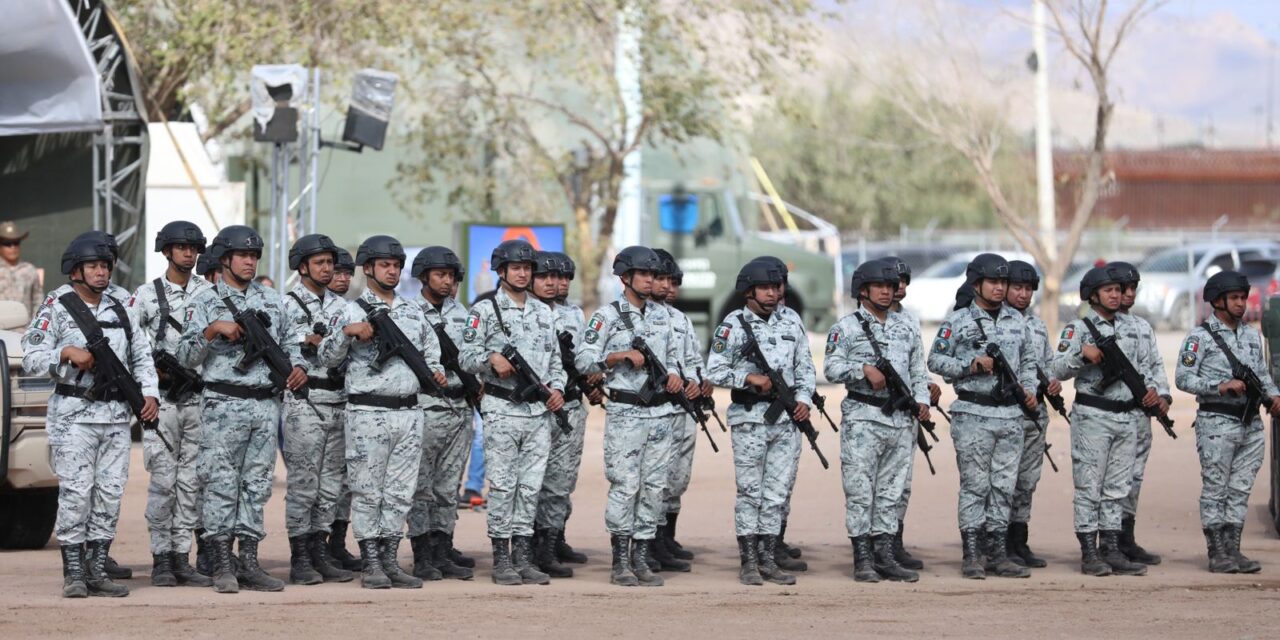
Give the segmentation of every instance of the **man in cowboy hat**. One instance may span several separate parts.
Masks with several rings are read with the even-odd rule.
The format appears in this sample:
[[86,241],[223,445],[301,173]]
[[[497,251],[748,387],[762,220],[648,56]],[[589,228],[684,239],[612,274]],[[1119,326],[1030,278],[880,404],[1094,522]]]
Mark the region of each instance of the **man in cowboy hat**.
[[0,262],[0,300],[21,302],[25,305],[29,314],[33,314],[40,304],[43,295],[38,272],[33,264],[20,261],[21,252],[20,243],[28,237],[29,232],[21,232],[15,223],[11,221],[0,222]]

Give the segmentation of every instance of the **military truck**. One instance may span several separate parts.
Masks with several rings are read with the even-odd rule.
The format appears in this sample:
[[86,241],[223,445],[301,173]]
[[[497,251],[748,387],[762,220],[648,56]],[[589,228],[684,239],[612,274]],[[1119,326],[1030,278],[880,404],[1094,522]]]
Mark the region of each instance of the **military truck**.
[[52,379],[47,376],[27,377],[22,374],[22,350],[19,342],[28,317],[25,305],[15,302],[0,302],[0,359],[8,365],[0,368],[0,412],[0,495],[0,549],[39,549],[48,542],[55,523],[59,481],[51,468],[48,442],[45,430],[48,398],[53,389]]
[[[1262,331],[1272,378],[1280,383],[1280,296],[1271,296],[1265,301],[1262,322]],[[1280,535],[1280,461],[1280,420],[1270,418],[1270,463],[1268,476],[1270,487],[1269,509],[1275,529]],[[1263,413],[1264,420],[1269,414]]]

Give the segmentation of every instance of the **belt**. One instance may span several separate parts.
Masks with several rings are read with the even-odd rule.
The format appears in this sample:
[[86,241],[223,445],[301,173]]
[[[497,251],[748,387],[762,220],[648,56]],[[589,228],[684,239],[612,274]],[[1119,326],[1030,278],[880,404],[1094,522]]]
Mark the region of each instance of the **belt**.
[[307,387],[313,389],[337,392],[345,389],[345,378],[322,378],[314,377],[308,379]]
[[100,397],[92,399],[86,397],[88,388],[67,384],[57,384],[54,390],[54,394],[83,399],[88,401],[97,402],[102,402],[125,401],[124,393],[117,391],[107,391]]
[[[193,395],[201,392],[204,386],[202,381],[196,380],[198,381],[193,382],[189,390]],[[173,385],[171,380],[166,379],[161,381],[160,379],[158,387],[160,391],[168,391]]]
[[610,389],[609,394],[609,400],[622,404],[646,407],[651,407],[660,406],[668,403],[669,399],[665,394],[658,394],[646,401],[638,394],[627,391]]
[[1203,402],[1199,404],[1199,411],[1204,412],[1228,416],[1242,421],[1248,405],[1235,404],[1231,403],[1207,402]]
[[1002,407],[1017,406],[1017,401],[1013,398],[998,398],[990,394],[959,390],[957,393],[958,400],[989,407]]
[[388,396],[372,394],[349,394],[347,398],[348,403],[363,406],[371,406],[392,409],[402,409],[413,408],[418,405],[418,399],[416,395],[404,396]]
[[772,403],[774,399],[768,396],[741,389],[731,389],[731,402],[742,405],[745,409],[750,410],[758,403]]
[[265,400],[278,397],[281,393],[270,387],[252,387],[227,383],[209,382],[205,382],[205,389],[221,394],[241,399]]
[[853,391],[847,391],[847,398],[868,405],[878,408],[883,408],[888,401],[888,398],[881,398],[871,395]]
[[1094,408],[1110,411],[1126,412],[1141,409],[1139,403],[1133,400],[1127,401],[1114,400],[1086,393],[1077,392],[1075,399],[1075,403]]
[[491,396],[514,403],[526,403],[524,399],[519,397],[517,391],[494,385],[487,385],[484,391],[485,395]]
[[460,385],[455,387],[445,387],[441,388],[441,392],[439,395],[449,399],[457,400],[465,398],[466,394],[465,388]]

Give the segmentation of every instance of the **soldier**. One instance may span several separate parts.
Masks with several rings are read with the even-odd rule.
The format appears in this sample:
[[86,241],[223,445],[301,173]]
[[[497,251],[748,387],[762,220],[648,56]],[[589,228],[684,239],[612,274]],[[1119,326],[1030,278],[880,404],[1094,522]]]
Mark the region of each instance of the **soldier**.
[[[92,230],[80,234],[76,239],[82,239],[103,243],[109,248],[114,260],[119,261],[119,245],[114,235],[100,230]],[[112,282],[108,284],[105,294],[123,305],[127,303],[131,295],[128,290]],[[59,289],[70,290],[68,284]],[[47,297],[45,303],[49,304]]]
[[134,322],[147,334],[156,360],[160,391],[166,395],[160,406],[159,429],[176,451],[170,452],[155,431],[143,430],[144,465],[150,473],[146,511],[153,562],[151,582],[156,586],[186,585],[206,587],[213,585],[210,578],[195,571],[188,562],[193,533],[200,525],[199,500],[202,489],[198,460],[201,440],[200,405],[201,382],[199,372],[182,368],[175,357],[184,327],[187,306],[198,293],[211,286],[204,279],[191,277],[198,256],[205,252],[206,239],[199,227],[187,221],[176,221],[165,225],[157,234],[154,249],[165,256],[168,266],[163,276],[140,286],[129,300],[129,310]]
[[[1049,422],[1048,410],[1042,394],[1036,398],[1041,405],[1033,418],[1023,415],[1023,444],[1012,501],[1007,543],[1010,559],[1019,564],[1032,568],[1043,568],[1048,564],[1028,547],[1029,524],[1033,494],[1042,474],[1045,446],[1045,437]],[[1027,356],[1037,369],[1037,378],[1052,357],[1052,352],[1048,342],[1048,331],[1044,321],[1030,311],[1030,305],[1039,285],[1040,277],[1034,266],[1024,261],[1009,261],[1009,287],[1005,303],[1024,316],[1028,332]],[[1061,381],[1050,378],[1043,393],[1056,396],[1061,394]]]
[[[1125,274],[1119,269],[1100,267],[1085,272],[1080,284],[1080,297],[1093,309],[1083,319],[1069,323],[1063,330],[1048,375],[1061,380],[1075,378],[1076,395],[1072,410],[1071,430],[1074,492],[1074,524],[1082,555],[1081,572],[1090,575],[1146,575],[1146,565],[1131,562],[1118,548],[1124,500],[1129,496],[1138,424],[1148,420],[1140,408],[1161,406],[1155,381],[1150,379],[1150,352],[1131,316],[1120,313]],[[1104,377],[1102,351],[1095,345],[1105,336],[1115,336],[1118,345],[1138,371],[1143,373],[1148,391],[1142,399],[1135,399],[1124,384],[1112,384],[1104,389],[1099,386]]]
[[[912,489],[914,454],[907,461],[907,474],[898,511],[898,529],[894,537],[894,556],[899,565],[907,569],[919,571],[924,567],[923,562],[917,559],[904,548],[903,537],[905,518]],[[890,256],[883,259],[894,264],[899,274],[899,285],[893,296],[894,301],[890,310],[903,316],[915,327],[918,334],[923,337],[922,325],[918,317],[903,305],[912,276],[911,268],[906,262],[894,256]],[[930,396],[930,406],[938,406],[941,394],[940,386],[931,380],[926,380]]]
[[[283,387],[293,392],[307,384],[306,365],[284,314],[280,293],[252,282],[264,243],[255,230],[239,224],[223,228],[211,243],[210,252],[222,268],[222,281],[195,294],[187,308],[182,339],[176,357],[188,368],[201,368],[204,384],[200,421],[204,425],[200,453],[207,477],[203,498],[202,521],[214,560],[214,590],[219,593],[237,593],[240,588],[263,591],[282,591],[284,583],[265,572],[258,563],[259,541],[266,536],[262,510],[270,496],[276,458],[276,441],[281,408],[280,389],[276,388],[264,358],[259,358],[237,370],[245,355],[245,330],[234,318],[240,311],[258,313],[293,367]],[[233,565],[231,547],[233,537],[239,540],[240,556]]]
[[362,587],[370,589],[399,588],[422,588],[422,579],[404,572],[398,564],[398,548],[414,493],[420,461],[424,421],[417,394],[425,391],[403,354],[378,363],[379,341],[391,336],[377,336],[369,317],[375,313],[386,313],[424,359],[437,386],[447,383],[442,369],[439,343],[419,305],[395,293],[407,255],[397,239],[384,235],[374,235],[359,246],[355,261],[363,270],[369,288],[349,304],[338,324],[343,326],[341,339],[322,344],[325,360],[332,362],[348,359],[345,454],[352,496],[351,513],[363,564]]
[[[1143,479],[1153,440],[1151,422],[1149,418],[1139,422],[1135,447],[1135,459],[1130,493],[1123,503],[1124,513],[1119,543],[1121,552],[1133,562],[1149,565],[1158,565],[1161,561],[1161,556],[1149,552],[1136,542],[1135,533],[1137,506]],[[1162,401],[1161,408],[1166,412],[1172,401],[1168,381],[1163,362],[1158,350],[1154,329],[1146,320],[1130,311],[1136,300],[1137,289],[1140,283],[1140,274],[1132,264],[1125,262],[1113,262],[1106,266],[1121,270],[1123,287],[1121,309],[1137,326],[1151,356],[1148,374],[1155,384]]]
[[[500,282],[493,295],[474,304],[470,312],[460,351],[463,369],[480,376],[486,388],[481,409],[484,419],[484,455],[490,483],[487,524],[493,551],[492,581],[500,585],[547,584],[550,577],[534,566],[532,542],[539,491],[542,487],[550,446],[551,430],[557,428],[551,415],[564,407],[563,391],[566,381],[555,332],[555,313],[544,304],[528,295],[536,253],[531,245],[523,240],[509,240],[501,243],[492,251],[490,263]],[[529,398],[532,390],[521,384],[514,365],[502,352],[509,347],[515,348],[549,395],[545,402]]]
[[[894,541],[900,529],[899,510],[915,451],[916,420],[929,421],[929,393],[922,340],[913,318],[890,310],[901,279],[896,261],[887,259],[868,261],[854,270],[850,288],[859,303],[859,309],[841,319],[828,333],[824,373],[829,381],[846,385],[847,394],[842,406],[841,457],[843,482],[846,499],[846,526],[853,548],[855,566],[854,579],[860,582],[878,582],[882,577],[889,580],[915,582],[919,574],[898,564]],[[887,388],[887,378],[875,364],[884,358],[910,388],[912,398],[899,398],[899,390]],[[886,415],[881,408],[896,400],[913,407]]]
[[[732,401],[726,415],[731,428],[737,490],[735,505],[735,529],[738,540],[741,566],[739,580],[744,585],[760,585],[764,580],[783,585],[795,584],[795,576],[784,572],[776,562],[776,547],[784,516],[784,506],[794,481],[799,459],[799,436],[795,422],[809,419],[809,407],[816,384],[816,375],[804,328],[777,312],[782,295],[783,274],[776,266],[763,261],[751,261],[739,271],[734,290],[745,298],[745,307],[730,313],[715,331],[708,361],[708,377],[713,384],[732,388]],[[793,415],[784,415],[771,424],[763,417],[771,402],[772,382],[742,351],[750,339],[756,340],[771,366],[780,372],[794,391],[798,403]]]
[[[362,569],[363,565],[360,559],[354,556],[345,546],[345,542],[350,523],[351,494],[348,482],[348,471],[344,463],[342,467],[342,477],[339,497],[335,507],[334,520],[330,528],[328,543],[330,556],[344,569],[354,571]],[[333,277],[328,286],[328,290],[340,297],[345,297],[349,291],[355,268],[354,259],[346,249],[338,247],[333,272]],[[345,375],[345,363],[337,367]]]
[[[684,549],[675,538],[675,528],[681,507],[681,498],[689,487],[699,427],[697,421],[673,403],[670,408],[676,421],[673,432],[671,453],[672,457],[668,470],[664,509],[659,514],[658,534],[655,539],[655,556],[663,570],[689,571],[694,554]],[[663,269],[655,278],[653,299],[663,305],[672,318],[672,328],[676,335],[682,366],[678,371],[686,381],[686,396],[695,401],[713,392],[713,387],[702,374],[704,367],[701,348],[692,321],[681,311],[674,306],[683,280],[683,273],[672,254],[663,249],[654,249],[662,261]]]
[[[414,556],[414,575],[425,580],[448,578],[471,580],[474,561],[468,558],[470,567],[456,562],[453,553],[453,538],[457,518],[456,493],[461,481],[473,435],[473,414],[466,398],[466,392],[457,374],[445,367],[447,383],[442,395],[420,394],[419,400],[424,412],[424,431],[421,458],[412,506],[407,516],[409,536]],[[433,333],[443,332],[456,345],[462,344],[468,311],[451,295],[461,263],[457,255],[447,247],[433,246],[419,251],[412,264],[411,275],[422,283],[421,296],[417,300]]]
[[284,297],[284,310],[290,326],[291,336],[307,363],[309,389],[313,391],[305,403],[295,398],[287,403],[282,442],[282,455],[287,471],[285,520],[290,544],[290,583],[306,585],[328,582],[349,582],[354,578],[351,572],[339,566],[328,552],[328,540],[345,468],[345,380],[341,362],[322,362],[319,357],[320,346],[323,340],[336,340],[347,302],[327,289],[332,280],[337,248],[329,237],[321,234],[301,236],[291,248],[288,257],[289,267],[298,273],[298,283]]
[[[677,393],[686,386],[677,373],[679,351],[672,332],[671,318],[664,307],[651,300],[655,273],[661,270],[661,259],[649,248],[631,245],[616,254],[612,270],[624,288],[617,301],[601,307],[588,321],[576,361],[579,371],[587,375],[603,373],[608,395],[604,449],[606,476],[610,483],[605,518],[612,549],[611,583],[620,586],[663,586],[664,580],[654,572],[651,541],[657,536],[658,512],[662,510],[672,433],[677,421],[667,408],[667,393]],[[640,339],[668,372],[665,380],[650,374],[655,368],[635,346]]]
[[[572,568],[563,565],[556,554],[557,542],[561,536],[571,508],[570,496],[576,484],[582,456],[586,416],[581,389],[569,384],[564,395],[566,412],[572,430],[569,434],[558,428],[551,430],[547,465],[538,499],[533,540],[535,565],[552,578],[566,578],[574,576]],[[564,260],[555,252],[537,251],[535,257],[531,294],[552,309],[556,317],[555,329],[558,344],[561,332],[569,334],[571,347],[579,338],[584,321],[576,307],[562,308],[558,301],[560,286],[566,266]],[[561,344],[561,359],[563,367],[566,355]]]
[[[1250,288],[1247,278],[1236,271],[1222,271],[1210,277],[1204,286],[1203,299],[1213,307],[1213,315],[1189,333],[1182,347],[1174,378],[1178,389],[1197,395],[1198,411],[1194,425],[1201,470],[1200,520],[1207,544],[1210,572],[1258,573],[1262,565],[1240,553],[1241,538],[1251,489],[1264,457],[1265,437],[1259,404],[1273,416],[1280,414],[1280,393],[1267,369],[1260,332],[1243,321]],[[1245,377],[1255,377],[1261,388],[1250,388]]]
[[13,221],[0,222],[0,264],[0,300],[16,301],[25,305],[28,314],[34,315],[40,305],[42,292],[39,273],[33,264],[21,261],[21,243],[29,236],[29,232],[20,232]]
[[1027,394],[1025,408],[1034,410],[1037,406],[1034,392],[1037,382],[1025,321],[1019,313],[1003,304],[1008,285],[1009,269],[1006,259],[994,254],[979,254],[965,269],[975,297],[970,305],[951,312],[942,323],[927,361],[929,370],[955,386],[958,398],[952,406],[951,431],[961,478],[958,506],[958,518],[963,544],[962,574],[969,579],[984,579],[989,572],[1001,577],[1028,578],[1031,572],[1008,559],[1006,542],[1011,504],[1023,442],[1022,411],[1015,391],[997,377],[995,358],[986,350],[994,344],[1012,369],[1010,385],[1020,385]]
[[136,379],[146,400],[140,414],[143,421],[155,421],[159,414],[157,381],[149,342],[121,304],[105,295],[115,258],[106,244],[90,239],[73,240],[61,257],[61,272],[69,277],[71,290],[41,308],[22,338],[23,368],[28,375],[48,375],[57,382],[48,404],[47,430],[51,464],[60,481],[55,533],[61,546],[64,580],[63,597],[128,596],[129,588],[115,583],[106,572],[107,554],[116,529],[122,495],[127,480],[130,450],[130,409],[119,390],[91,399],[85,396],[94,383],[96,360],[87,347],[92,340],[105,338],[116,355]]
[[[566,440],[558,439],[559,433],[553,431],[553,448],[548,462],[549,468],[554,464],[565,470],[565,474],[558,476],[562,481],[558,488],[563,495],[563,518],[553,508],[543,509],[544,501],[550,500],[555,504],[555,499],[548,496],[546,492],[547,483],[544,478],[544,492],[540,494],[538,518],[547,517],[538,524],[555,532],[554,551],[556,559],[563,564],[585,564],[588,556],[575,550],[564,540],[567,521],[572,512],[572,503],[569,498],[576,486],[581,464],[588,408],[579,401],[577,409],[566,406],[569,420],[576,434],[581,433],[582,437]],[[571,353],[561,352],[562,362],[573,362],[581,345],[585,324],[585,318],[581,309],[567,300],[576,269],[576,263],[564,252],[552,252],[561,261],[561,269],[557,278],[557,292],[553,309],[561,323],[558,330],[569,333],[575,349]],[[604,396],[602,387],[597,386],[593,392],[587,396],[588,401],[597,404],[602,404]],[[564,445],[557,450],[556,443]]]
[[209,284],[215,284],[220,280],[221,274],[220,264],[207,252],[200,255],[197,261],[195,272]]

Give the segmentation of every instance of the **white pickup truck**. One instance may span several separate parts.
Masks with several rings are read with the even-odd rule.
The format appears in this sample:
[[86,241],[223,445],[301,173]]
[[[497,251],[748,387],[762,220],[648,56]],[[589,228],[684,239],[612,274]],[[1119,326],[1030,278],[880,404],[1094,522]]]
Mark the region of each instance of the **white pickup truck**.
[[59,481],[51,468],[48,442],[45,430],[48,398],[53,388],[53,382],[48,376],[30,377],[23,375],[20,339],[29,315],[23,303],[0,301],[0,358],[8,366],[0,367],[0,452],[0,516],[0,549],[34,549],[46,546],[55,523]]

